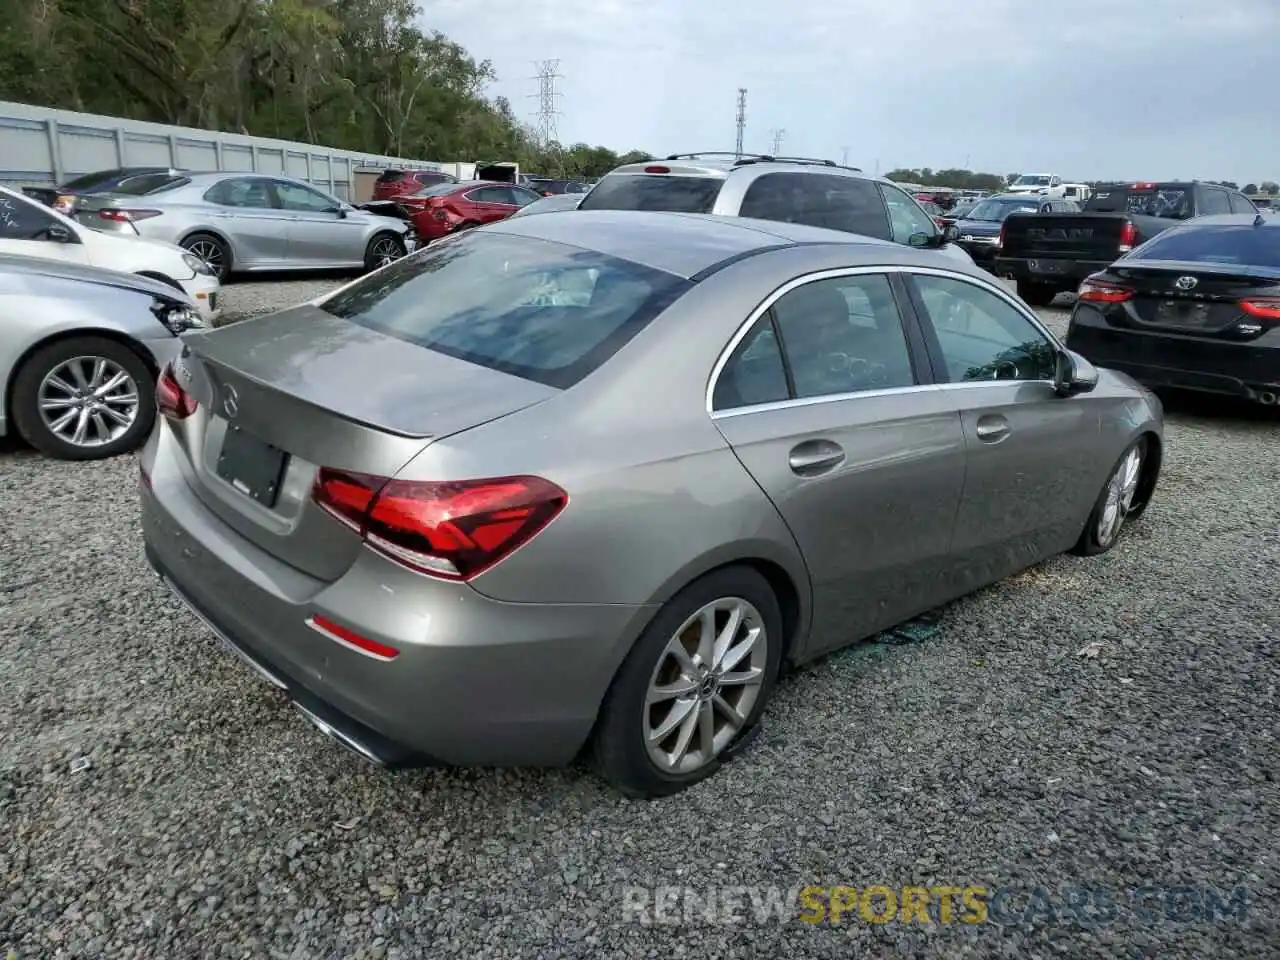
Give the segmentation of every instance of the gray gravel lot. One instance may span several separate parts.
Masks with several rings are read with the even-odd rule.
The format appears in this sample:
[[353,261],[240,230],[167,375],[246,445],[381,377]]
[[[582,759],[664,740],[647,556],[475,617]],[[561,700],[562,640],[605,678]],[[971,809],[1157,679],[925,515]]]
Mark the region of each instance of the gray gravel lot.
[[[583,770],[378,772],[331,745],[229,656],[156,582],[143,561],[135,504],[134,458],[82,465],[49,462],[11,446],[0,451],[0,877],[0,945],[19,957],[295,958],[438,957],[1269,957],[1280,951],[1279,790],[1280,422],[1237,410],[1170,407],[1166,470],[1154,506],[1113,553],[1098,559],[1059,558],[945,609],[935,635],[903,646],[865,645],[805,670],[782,684],[759,743],[714,778],[676,799],[648,804],[620,800]],[[643,924],[623,915],[623,892],[633,886],[800,886],[813,884],[1017,887],[1020,915],[1032,889],[1084,885],[1111,889],[1119,901],[1144,884],[1249,888],[1247,918],[1195,922],[1121,915],[1093,930],[1060,912],[1058,924],[869,924],[851,913],[840,926],[774,922]],[[227,302],[249,312],[316,296],[318,280],[272,290],[255,283],[230,285]],[[1044,312],[1060,331],[1065,312]]]

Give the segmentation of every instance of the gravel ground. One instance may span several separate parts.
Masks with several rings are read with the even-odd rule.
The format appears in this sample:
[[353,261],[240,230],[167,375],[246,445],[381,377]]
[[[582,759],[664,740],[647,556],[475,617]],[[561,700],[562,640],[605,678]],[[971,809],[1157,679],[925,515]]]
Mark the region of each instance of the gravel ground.
[[[14,958],[723,957],[1276,957],[1280,934],[1277,615],[1280,597],[1280,422],[1238,411],[1170,408],[1166,470],[1154,506],[1113,553],[1094,560],[1059,558],[946,608],[934,635],[904,645],[868,644],[803,671],[781,685],[759,742],[715,777],[674,800],[640,804],[619,799],[583,770],[377,772],[325,740],[219,646],[146,572],[136,517],[133,458],[83,465],[52,463],[11,447],[0,453],[0,806],[1,944]],[[991,924],[866,923],[854,911],[840,925],[769,922],[644,924],[624,913],[627,888],[852,885],[1013,887],[1020,892]],[[1141,885],[1249,888],[1246,920],[1137,919],[1122,905]],[[1117,919],[1091,927],[1061,912],[1063,886],[1109,889],[1123,908]],[[1036,886],[1051,892],[1058,922],[1017,923]],[[272,293],[274,307],[316,295],[310,282]],[[227,297],[253,311],[260,284],[235,284]],[[1045,311],[1059,330],[1066,314]]]

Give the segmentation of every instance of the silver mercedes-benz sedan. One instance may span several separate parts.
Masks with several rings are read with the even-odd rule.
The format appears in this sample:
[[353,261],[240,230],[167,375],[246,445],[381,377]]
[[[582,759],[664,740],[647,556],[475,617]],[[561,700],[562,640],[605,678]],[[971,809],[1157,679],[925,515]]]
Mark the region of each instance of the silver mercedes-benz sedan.
[[206,261],[223,281],[237,272],[309,269],[375,269],[404,255],[414,244],[411,224],[400,218],[379,215],[358,208],[301,181],[282,176],[225,172],[210,173],[178,172],[135,178],[116,192],[79,198],[76,220],[97,230],[134,234],[179,245]]
[[143,525],[149,561],[185,602],[260,675],[283,690],[318,728],[368,758],[386,764],[565,764],[588,748],[607,780],[633,796],[669,795],[712,773],[756,725],[782,668],[869,636],[1060,552],[1103,553],[1150,501],[1162,460],[1163,408],[1145,388],[1070,353],[997,280],[940,254],[806,226],[699,215],[582,211],[511,219],[449,238],[309,304],[189,338],[187,353],[160,377],[162,419],[141,456]]

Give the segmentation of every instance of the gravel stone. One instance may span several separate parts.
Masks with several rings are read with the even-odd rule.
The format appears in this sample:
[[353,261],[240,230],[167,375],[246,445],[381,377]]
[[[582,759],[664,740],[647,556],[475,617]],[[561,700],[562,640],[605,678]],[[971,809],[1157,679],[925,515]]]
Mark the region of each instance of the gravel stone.
[[[53,463],[9,442],[0,454],[0,956],[26,958],[383,958],[958,957],[1275,958],[1280,932],[1278,688],[1280,684],[1280,422],[1258,411],[1170,404],[1165,472],[1154,505],[1112,553],[1098,559],[1057,558],[947,607],[919,641],[865,644],[804,669],[781,684],[759,740],[715,777],[671,801],[628,802],[582,770],[385,772],[371,768],[311,730],[271,689],[244,670],[158,583],[142,559],[132,456],[92,464]],[[1020,888],[1107,887],[1124,894],[1147,884],[1250,888],[1248,921],[1077,923],[1046,901],[1037,924],[867,924],[854,913],[840,926],[748,921],[645,926],[624,914],[623,891],[634,886],[901,886],[915,884]],[[228,285],[228,305],[252,314],[316,296],[322,280]],[[1042,312],[1061,333],[1065,311]]]

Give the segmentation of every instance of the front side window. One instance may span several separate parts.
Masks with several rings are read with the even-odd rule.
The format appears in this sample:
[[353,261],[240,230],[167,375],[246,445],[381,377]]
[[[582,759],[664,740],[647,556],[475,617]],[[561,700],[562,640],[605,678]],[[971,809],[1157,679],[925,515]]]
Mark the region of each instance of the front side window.
[[754,180],[748,188],[738,212],[740,216],[821,227],[886,240],[892,238],[884,203],[874,183],[860,178],[825,175],[826,174],[779,173],[764,174]]
[[285,181],[276,181],[274,186],[282,208],[286,210],[308,212],[329,212],[339,205],[338,201],[325,195],[314,189],[298,184]]
[[35,241],[49,239],[49,230],[61,223],[39,206],[0,193],[0,239],[11,240],[30,240]]
[[978,285],[959,279],[929,275],[915,275],[914,280],[937,340],[951,382],[982,380],[1054,380],[1056,348],[1031,321],[1004,299]]
[[1211,188],[1204,188],[1202,196],[1202,206],[1200,213],[1204,215],[1226,214],[1231,212],[1228,194],[1222,190]]
[[383,333],[471,363],[555,387],[566,389],[602,365],[691,286],[687,279],[596,252],[562,244],[502,234],[471,231],[450,238],[355,282],[318,304],[326,312]]
[[918,204],[902,190],[885,184],[879,184],[888,210],[892,232],[892,237],[895,242],[907,244],[913,235],[920,234],[931,237],[937,232],[934,222]]

